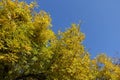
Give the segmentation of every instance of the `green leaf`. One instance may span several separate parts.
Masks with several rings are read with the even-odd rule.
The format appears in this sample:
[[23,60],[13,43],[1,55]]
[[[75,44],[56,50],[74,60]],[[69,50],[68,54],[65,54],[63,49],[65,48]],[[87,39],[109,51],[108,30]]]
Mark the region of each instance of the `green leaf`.
[[33,61],[37,61],[38,59],[35,55],[32,59]]

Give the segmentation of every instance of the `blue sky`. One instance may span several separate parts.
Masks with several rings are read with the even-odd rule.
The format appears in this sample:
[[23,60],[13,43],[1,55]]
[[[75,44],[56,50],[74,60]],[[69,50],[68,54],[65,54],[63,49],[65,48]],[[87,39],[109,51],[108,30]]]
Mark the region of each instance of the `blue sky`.
[[[44,10],[50,14],[52,19],[53,30],[56,32],[60,29],[60,30],[64,30],[69,27],[72,23],[76,23],[78,24],[81,19],[82,23],[81,26],[81,30],[84,34],[85,32],[86,37],[85,41],[82,43],[85,45],[86,49],[89,49],[89,51],[92,57],[94,57],[98,54],[101,53],[105,53],[110,56],[112,57],[120,55],[120,18],[120,0],[35,0],[37,1],[39,6],[38,10]],[[29,2],[32,1],[34,0],[29,0]]]

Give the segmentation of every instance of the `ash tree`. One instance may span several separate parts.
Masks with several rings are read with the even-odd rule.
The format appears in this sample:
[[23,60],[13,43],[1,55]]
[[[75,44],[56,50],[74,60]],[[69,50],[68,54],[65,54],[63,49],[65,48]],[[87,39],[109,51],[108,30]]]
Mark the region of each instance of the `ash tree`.
[[[85,37],[85,36],[80,30],[80,25],[74,24],[73,24],[65,31],[63,32],[59,31],[56,35],[53,30],[52,32],[51,25],[51,18],[49,14],[42,10],[40,12],[36,12],[33,7],[37,6],[35,2],[28,4],[23,1],[15,0],[0,0],[0,80],[95,80],[102,79],[105,77],[105,79],[119,79],[120,68],[116,65],[116,66],[106,57],[96,57],[98,58],[92,60],[90,59],[90,55],[85,49],[83,44],[82,43]],[[97,67],[99,67],[98,63],[102,63],[107,66],[102,66],[101,70]],[[100,77],[104,76],[103,78]],[[103,72],[105,71],[106,73]]]

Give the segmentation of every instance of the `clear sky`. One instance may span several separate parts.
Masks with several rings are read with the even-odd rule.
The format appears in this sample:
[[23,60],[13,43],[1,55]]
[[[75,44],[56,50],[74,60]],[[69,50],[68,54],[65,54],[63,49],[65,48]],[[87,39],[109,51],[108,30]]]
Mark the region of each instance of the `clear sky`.
[[[120,0],[35,0],[37,1],[39,6],[38,10],[44,10],[50,14],[52,19],[53,30],[56,32],[60,29],[60,30],[64,30],[69,27],[72,23],[76,23],[78,24],[81,19],[82,22],[81,27],[81,31],[86,34],[86,38],[83,43],[85,46],[87,50],[88,48],[90,53],[94,58],[97,54],[101,53],[105,53],[111,57],[119,55],[120,57]],[[29,2],[32,1],[34,0],[25,0]]]

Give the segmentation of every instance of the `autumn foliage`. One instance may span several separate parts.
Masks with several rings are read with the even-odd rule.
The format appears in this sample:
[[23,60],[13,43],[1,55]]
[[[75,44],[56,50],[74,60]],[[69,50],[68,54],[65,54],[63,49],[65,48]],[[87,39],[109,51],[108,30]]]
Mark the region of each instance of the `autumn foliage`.
[[89,52],[85,49],[83,44],[82,43],[85,37],[85,36],[80,30],[80,25],[74,24],[72,24],[70,28],[63,32],[60,31],[56,34],[52,31],[51,26],[51,18],[49,14],[44,11],[40,11],[38,14],[34,9],[35,5],[35,3],[28,4],[24,2],[20,2],[17,0],[0,0],[0,80],[120,80],[120,69],[119,65],[114,64],[112,58],[109,57],[104,54],[102,54],[98,55],[95,59],[91,59],[90,56]]

